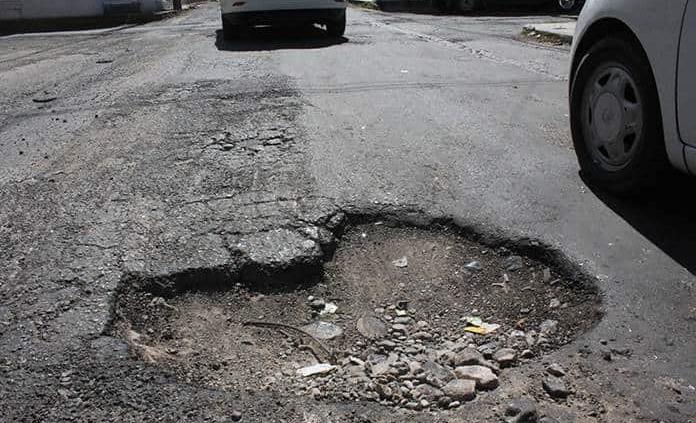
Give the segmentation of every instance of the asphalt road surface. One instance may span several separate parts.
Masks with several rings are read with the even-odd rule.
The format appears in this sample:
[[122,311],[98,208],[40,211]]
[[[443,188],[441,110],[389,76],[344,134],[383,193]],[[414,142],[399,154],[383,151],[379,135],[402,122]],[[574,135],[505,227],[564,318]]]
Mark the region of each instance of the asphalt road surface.
[[[684,190],[669,190],[641,200],[619,200],[588,188],[578,174],[568,128],[567,88],[568,46],[542,45],[517,38],[524,23],[560,19],[540,15],[446,16],[349,10],[349,26],[344,40],[324,38],[319,29],[259,29],[236,41],[222,41],[217,3],[207,3],[180,16],[151,24],[89,31],[13,35],[0,38],[0,382],[0,421],[229,421],[240,411],[243,421],[500,421],[506,400],[530,392],[543,412],[562,422],[696,422],[696,230],[689,178],[674,179]],[[552,354],[500,375],[516,383],[449,412],[411,414],[370,403],[313,400],[273,391],[231,392],[182,379],[130,356],[127,345],[113,334],[114,298],[125,284],[224,269],[231,274],[253,268],[277,269],[319,257],[296,232],[302,227],[329,227],[342,214],[392,217],[417,224],[443,218],[478,233],[517,240],[534,239],[562,254],[594,278],[602,295],[604,316],[594,328]],[[545,365],[554,361],[571,370],[572,396],[566,401],[552,401],[539,386]]]

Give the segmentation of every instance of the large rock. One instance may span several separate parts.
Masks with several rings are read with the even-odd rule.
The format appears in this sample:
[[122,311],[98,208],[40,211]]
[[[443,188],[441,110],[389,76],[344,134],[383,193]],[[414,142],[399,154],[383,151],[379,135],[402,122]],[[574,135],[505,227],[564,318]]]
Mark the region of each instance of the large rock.
[[388,373],[391,368],[392,364],[396,363],[400,357],[396,354],[392,353],[385,359],[379,362],[372,365],[370,373],[374,377],[383,375]]
[[536,407],[536,403],[532,400],[527,398],[522,398],[511,401],[507,404],[505,412],[507,423],[536,423],[538,420],[538,415]]
[[455,367],[464,366],[477,365],[481,365],[485,360],[482,354],[475,349],[471,348],[467,348],[457,353],[452,363]]
[[331,323],[320,321],[318,321],[302,327],[300,328],[317,339],[324,340],[330,340],[339,337],[343,335],[343,330],[339,327]]
[[551,397],[556,398],[566,398],[570,393],[565,382],[561,378],[553,376],[549,376],[544,379],[542,384],[544,389]]
[[477,389],[491,390],[497,388],[499,384],[498,378],[490,368],[478,365],[474,365],[470,366],[462,366],[455,368],[454,372],[457,378],[462,379],[475,381]]
[[418,377],[424,379],[428,383],[441,389],[445,385],[456,377],[450,370],[432,361],[426,361],[422,366],[422,374]]
[[445,385],[442,389],[445,394],[455,400],[462,401],[469,401],[474,399],[476,394],[476,382],[472,380],[461,380],[457,379],[451,381]]
[[360,318],[357,322],[356,327],[359,333],[363,336],[369,339],[377,339],[385,337],[388,333],[388,328],[386,324],[381,320],[371,315],[367,315]]
[[443,391],[431,385],[427,384],[420,384],[414,388],[411,392],[414,398],[419,400],[424,399],[430,402],[437,402],[443,395],[444,397]]
[[561,366],[557,363],[553,363],[546,368],[547,372],[553,376],[560,377],[562,377],[566,375],[565,371],[562,366]]
[[514,364],[517,357],[516,350],[508,348],[504,348],[499,350],[494,354],[493,359],[502,367],[508,367]]
[[323,374],[326,374],[336,370],[336,366],[329,364],[325,363],[316,364],[296,370],[298,375],[306,377]]

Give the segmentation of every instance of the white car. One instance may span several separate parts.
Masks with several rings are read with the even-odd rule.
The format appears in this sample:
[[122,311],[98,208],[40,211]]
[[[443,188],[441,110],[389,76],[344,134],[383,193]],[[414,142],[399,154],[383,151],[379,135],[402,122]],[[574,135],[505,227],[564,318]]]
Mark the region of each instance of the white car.
[[330,36],[337,37],[343,36],[346,26],[346,0],[247,0],[243,1],[235,0],[220,0],[223,28],[223,35],[228,39],[237,36],[244,27],[261,25],[290,24],[318,24],[325,25],[327,32]]
[[616,193],[631,194],[653,185],[670,165],[688,173],[696,174],[696,0],[588,0],[578,20],[572,49],[573,53],[570,77],[570,111],[573,140],[582,173],[589,182]]

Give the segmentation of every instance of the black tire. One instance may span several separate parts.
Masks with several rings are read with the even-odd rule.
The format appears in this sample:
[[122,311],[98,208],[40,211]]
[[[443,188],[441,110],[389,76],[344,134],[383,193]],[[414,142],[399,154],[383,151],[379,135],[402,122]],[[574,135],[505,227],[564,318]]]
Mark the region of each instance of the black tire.
[[223,18],[222,20],[222,24],[223,38],[226,40],[231,40],[237,38],[241,35],[241,30],[240,26],[231,23]]
[[[656,186],[661,177],[669,167],[665,149],[661,118],[661,110],[654,77],[650,65],[641,48],[636,42],[621,37],[609,37],[597,43],[583,55],[573,77],[570,92],[570,112],[571,128],[575,150],[582,173],[587,182],[605,189],[613,193],[623,195],[635,195],[642,191]],[[607,170],[593,154],[583,123],[583,99],[589,79],[598,71],[609,63],[620,65],[624,71],[632,77],[641,100],[642,112],[639,120],[642,124],[642,133],[632,142],[634,151],[622,169]]]
[[481,0],[469,0],[470,5],[469,3],[468,7],[462,7],[462,1],[458,0],[454,0],[452,3],[452,8],[458,12],[463,13],[468,13],[482,9],[482,4]]
[[564,13],[574,13],[579,12],[582,8],[584,4],[584,0],[575,0],[572,6],[564,6],[560,0],[557,0],[557,6],[559,10],[560,11]]
[[445,0],[433,0],[432,5],[436,10],[441,12],[445,12],[449,11],[449,6],[447,1]]
[[340,17],[332,21],[326,23],[326,27],[327,35],[331,37],[336,38],[343,37],[345,33],[346,27],[346,12],[342,12]]

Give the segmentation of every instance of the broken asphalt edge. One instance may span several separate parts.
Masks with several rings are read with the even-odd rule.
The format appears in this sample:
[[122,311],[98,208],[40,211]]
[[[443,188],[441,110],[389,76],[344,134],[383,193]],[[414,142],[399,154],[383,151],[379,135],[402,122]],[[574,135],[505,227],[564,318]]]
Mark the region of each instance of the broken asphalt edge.
[[[109,316],[101,332],[101,336],[118,336],[119,332],[115,323],[122,317],[119,308],[119,299],[126,293],[135,291],[146,292],[165,298],[170,298],[187,291],[212,292],[229,289],[238,282],[261,292],[282,292],[295,289],[304,284],[315,284],[322,280],[324,265],[331,260],[343,235],[349,227],[380,222],[391,227],[409,227],[424,230],[447,230],[463,238],[477,242],[492,249],[506,248],[510,253],[526,256],[554,269],[563,276],[563,284],[581,288],[598,297],[600,314],[593,327],[601,321],[606,311],[604,307],[604,293],[599,289],[598,280],[580,265],[574,262],[559,249],[534,238],[513,236],[501,229],[490,229],[446,215],[433,215],[417,209],[375,205],[367,208],[352,208],[338,209],[311,222],[299,222],[291,227],[265,231],[255,235],[271,234],[275,231],[295,231],[299,240],[315,242],[319,248],[275,261],[259,260],[252,258],[254,251],[244,251],[234,247],[228,248],[230,254],[228,263],[218,266],[183,269],[169,273],[156,275],[136,272],[124,272],[116,288],[109,297]],[[323,239],[308,235],[305,229],[312,226],[325,233]]]

